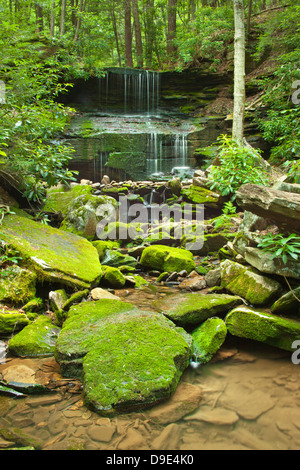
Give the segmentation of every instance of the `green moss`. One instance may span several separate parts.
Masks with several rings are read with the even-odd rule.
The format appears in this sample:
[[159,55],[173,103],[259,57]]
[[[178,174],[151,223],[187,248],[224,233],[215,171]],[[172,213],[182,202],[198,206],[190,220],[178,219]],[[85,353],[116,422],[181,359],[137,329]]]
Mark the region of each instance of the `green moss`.
[[295,320],[281,317],[267,312],[263,310],[243,306],[241,307],[237,307],[228,314],[225,320],[228,331],[233,335],[265,343],[272,346],[289,351],[293,351],[292,345],[295,340],[300,340],[300,322]]
[[236,295],[238,295],[249,301],[253,305],[266,305],[271,302],[281,291],[281,286],[277,281],[257,273],[254,269],[248,268],[238,263],[229,260],[225,260],[220,264],[221,272],[221,286]]
[[86,288],[97,283],[100,278],[102,273],[97,250],[85,239],[49,226],[44,225],[31,220],[13,215],[8,215],[3,221],[1,228],[1,238],[13,248],[21,254],[22,258],[21,263],[38,274],[39,281],[52,281],[81,288]]
[[56,341],[60,330],[53,325],[49,317],[41,315],[32,323],[26,326],[22,331],[18,333],[12,338],[10,340],[8,344],[8,350],[12,355],[34,357],[53,355]]
[[213,317],[207,320],[194,330],[191,334],[193,340],[192,351],[192,356],[194,360],[202,364],[204,364],[210,361],[215,353],[216,353],[224,342],[226,338],[227,332],[227,328],[225,323],[222,319]]
[[92,191],[91,186],[87,185],[78,185],[68,191],[61,192],[57,192],[57,190],[53,190],[49,189],[47,192],[47,199],[45,204],[43,208],[44,211],[55,212],[60,212],[64,216],[66,216],[70,206],[76,197],[83,195],[90,195]]
[[[84,378],[84,393],[86,404],[104,415],[110,415],[120,411],[138,410],[152,406],[168,398],[174,391],[182,373],[189,364],[189,347],[185,339],[177,330],[166,323],[159,316],[148,314],[129,316],[124,320],[104,326],[101,330],[97,344],[85,357],[83,362]],[[163,355],[156,352],[161,349],[163,343]]]
[[242,303],[240,297],[223,294],[208,294],[188,293],[186,294],[176,294],[167,296],[161,300],[153,302],[153,307],[180,326],[190,326],[199,324],[216,315],[225,315],[229,310]]
[[190,202],[197,204],[204,204],[212,206],[217,206],[218,203],[220,198],[217,194],[207,189],[197,186],[192,185],[187,189],[183,189],[182,191],[182,195]]
[[96,248],[99,255],[100,262],[101,261],[102,261],[104,257],[106,250],[112,250],[116,248],[117,250],[120,246],[120,244],[118,241],[102,240],[97,240],[92,242],[93,246]]
[[22,310],[26,312],[39,312],[43,310],[44,308],[44,303],[43,299],[34,297],[33,299],[32,299],[22,307]]
[[138,262],[137,262],[136,258],[132,257],[127,254],[123,254],[116,250],[106,250],[105,255],[102,261],[103,265],[107,266],[118,267],[126,265],[129,266],[136,267]]
[[111,287],[116,289],[124,287],[126,280],[123,274],[116,268],[108,266],[103,266],[104,274],[101,283],[105,286]]
[[0,314],[0,336],[6,336],[16,332],[27,326],[30,322],[29,318],[27,317],[25,313],[21,313],[18,311],[8,310]]
[[18,266],[13,266],[0,271],[1,278],[0,281],[0,302],[9,302],[18,305],[23,304],[27,302],[35,296],[36,290],[36,281],[37,277],[35,273],[30,271],[26,269],[23,269]]
[[163,272],[175,272],[173,271],[179,272],[185,269],[189,274],[195,267],[195,263],[193,258],[193,254],[187,250],[178,248],[170,247],[159,245],[154,245],[144,249],[139,263],[143,266]]

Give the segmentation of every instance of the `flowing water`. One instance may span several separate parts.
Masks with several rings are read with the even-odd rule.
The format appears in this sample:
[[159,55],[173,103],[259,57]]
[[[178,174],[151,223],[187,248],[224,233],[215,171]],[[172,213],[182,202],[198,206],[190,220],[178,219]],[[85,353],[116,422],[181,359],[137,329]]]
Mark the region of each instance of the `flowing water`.
[[[197,368],[190,366],[184,373],[179,386],[172,400],[146,411],[120,415],[110,419],[101,416],[85,407],[82,394],[80,381],[61,378],[59,367],[53,358],[27,359],[7,357],[5,363],[0,364],[0,373],[7,381],[14,380],[17,373],[20,381],[52,384],[53,392],[46,394],[28,396],[23,398],[0,397],[0,448],[6,448],[8,440],[19,445],[34,445],[45,450],[83,449],[88,450],[178,450],[187,452],[194,450],[295,450],[300,447],[300,366],[292,364],[290,354],[261,344],[229,337],[211,363]],[[145,287],[139,290],[131,289],[115,292],[124,300],[134,303],[138,306],[149,309],[152,301],[176,289],[166,287]],[[197,402],[200,393],[200,402],[193,406],[192,412],[186,414],[186,403]],[[1,429],[9,429],[11,433],[1,438]]]
[[186,176],[190,177],[199,165],[196,155],[198,148],[211,145],[221,133],[225,132],[226,124],[223,119],[206,119],[204,125],[198,123],[186,113],[180,111],[180,103],[172,104],[173,100],[162,94],[161,85],[161,73],[128,69],[108,69],[104,78],[98,78],[97,83],[85,84],[83,89],[78,89],[74,95],[73,104],[80,113],[73,120],[64,141],[76,150],[69,167],[79,171],[79,179],[86,178],[96,182],[100,181],[105,173],[118,182],[128,178],[135,181],[163,177],[172,174],[173,167],[186,169]]

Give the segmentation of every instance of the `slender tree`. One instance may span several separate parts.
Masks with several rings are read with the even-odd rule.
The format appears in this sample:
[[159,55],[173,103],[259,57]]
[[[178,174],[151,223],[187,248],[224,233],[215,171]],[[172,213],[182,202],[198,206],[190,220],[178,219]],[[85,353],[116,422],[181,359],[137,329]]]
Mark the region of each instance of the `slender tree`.
[[139,13],[138,4],[137,0],[132,0],[132,7],[134,23],[135,37],[136,43],[137,65],[138,67],[142,68],[143,66],[143,49],[142,42],[141,27]]
[[125,23],[125,52],[126,66],[129,67],[133,67],[132,48],[132,39],[131,18],[131,4],[130,0],[124,0]]
[[174,43],[174,41],[176,37],[176,27],[177,5],[177,0],[168,0],[168,25],[167,46],[167,53],[170,58],[176,51],[176,47]]
[[65,25],[66,7],[66,0],[61,0],[61,8],[60,25],[60,31],[59,29],[60,35],[63,35],[65,31]]
[[245,93],[245,16],[243,0],[233,0],[234,10],[235,30],[234,51],[235,49],[234,58],[234,106],[233,117],[232,138],[240,144],[242,144],[244,132]]

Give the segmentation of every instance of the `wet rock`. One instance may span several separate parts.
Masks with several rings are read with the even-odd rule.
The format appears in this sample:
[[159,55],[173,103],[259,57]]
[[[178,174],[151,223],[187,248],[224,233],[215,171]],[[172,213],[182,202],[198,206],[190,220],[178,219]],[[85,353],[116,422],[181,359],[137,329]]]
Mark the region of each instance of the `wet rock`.
[[178,248],[164,246],[158,245],[154,245],[144,249],[141,257],[140,264],[145,267],[152,269],[156,269],[162,272],[178,272],[182,270],[186,270],[189,274],[195,267],[195,264],[192,253],[186,250]]
[[116,430],[116,426],[108,421],[107,419],[108,422],[104,422],[103,424],[99,425],[95,425],[91,427],[89,427],[88,432],[88,434],[93,440],[103,442],[110,442]]
[[210,287],[219,286],[221,283],[221,273],[220,268],[210,270],[205,276],[205,279],[208,287]]
[[166,424],[178,421],[188,414],[197,409],[200,403],[202,395],[201,389],[195,385],[183,382],[179,385],[174,393],[166,403],[156,406],[152,409],[147,414],[151,420],[160,424]]
[[26,264],[33,271],[37,273],[40,282],[47,281],[84,289],[98,282],[102,273],[97,250],[85,239],[64,231],[30,220],[26,218],[13,215],[8,215],[4,220],[1,227],[1,238],[14,249],[20,252],[22,259],[26,260]]
[[153,302],[153,308],[162,313],[178,325],[183,326],[188,326],[197,325],[203,322],[209,318],[218,315],[224,315],[230,310],[243,302],[239,297],[225,294],[213,294],[181,293],[169,295],[162,299]]
[[181,183],[181,179],[178,177],[174,177],[168,182],[168,186],[174,195],[178,196],[179,197],[181,193],[182,184]]
[[201,276],[198,276],[198,275],[191,278],[187,278],[180,283],[178,287],[182,290],[197,291],[198,291],[202,290],[206,288],[206,283],[205,279]]
[[292,346],[293,342],[300,339],[300,322],[292,319],[282,317],[272,314],[260,309],[256,309],[244,306],[233,309],[226,317],[225,322],[228,330],[232,335],[257,341],[288,351],[293,351]]
[[197,412],[185,417],[185,421],[203,421],[203,422],[220,426],[224,425],[227,426],[235,424],[239,419],[239,417],[237,413],[233,411],[219,407],[213,409],[208,406],[201,406]]
[[105,254],[102,261],[103,265],[115,267],[119,268],[118,267],[126,265],[127,266],[134,267],[134,269],[137,265],[137,259],[129,255],[120,253],[116,250],[106,250]]
[[52,308],[54,312],[61,311],[64,305],[67,301],[68,297],[64,289],[59,289],[61,290],[51,291],[49,293],[50,307]]
[[14,266],[3,270],[1,270],[0,289],[0,302],[5,302],[12,303],[15,305],[25,304],[27,302],[31,299],[35,297],[36,289],[36,279],[37,277],[35,273],[30,271],[27,269],[21,268],[18,266]]
[[41,315],[31,324],[25,327],[22,331],[18,333],[9,340],[8,346],[8,350],[12,355],[19,356],[24,356],[35,357],[53,355],[56,342],[60,329],[54,326],[51,320],[46,316]]
[[170,450],[175,449],[178,447],[178,443],[180,438],[180,428],[176,423],[172,423],[167,426],[161,433],[158,437],[153,440],[152,444],[152,448],[158,450]]
[[222,319],[218,318],[209,318],[198,327],[192,331],[191,335],[193,340],[192,347],[192,357],[196,362],[200,364],[204,364],[208,362],[212,359],[214,355],[220,348],[224,342],[226,338],[227,334],[227,328],[225,323]]
[[101,184],[107,185],[110,184],[110,180],[109,176],[105,175],[104,175],[101,181]]
[[92,242],[93,245],[97,250],[99,257],[100,261],[102,262],[103,259],[107,250],[112,250],[120,248],[120,243],[116,241],[106,240],[97,240]]
[[182,189],[182,194],[187,201],[196,204],[203,204],[210,207],[217,208],[219,203],[220,205],[223,199],[220,195],[214,192],[200,186],[191,185],[188,189]]
[[252,269],[230,260],[225,260],[220,264],[221,274],[221,286],[225,288],[232,293],[241,296],[253,305],[262,306],[272,302],[281,292],[281,285],[276,281],[260,274],[256,270]]

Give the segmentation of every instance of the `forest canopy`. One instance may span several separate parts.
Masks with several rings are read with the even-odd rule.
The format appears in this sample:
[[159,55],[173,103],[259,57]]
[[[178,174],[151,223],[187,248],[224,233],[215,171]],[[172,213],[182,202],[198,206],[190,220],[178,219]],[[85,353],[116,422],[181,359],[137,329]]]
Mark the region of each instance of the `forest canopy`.
[[[122,66],[142,68],[161,71],[180,70],[205,66],[206,70],[222,72],[231,71],[234,45],[234,17],[232,0],[47,0],[37,2],[26,0],[0,0],[0,75],[2,95],[0,102],[0,157],[5,164],[5,168],[26,176],[24,192],[29,199],[40,200],[43,196],[43,182],[54,184],[59,181],[67,181],[73,176],[64,166],[70,157],[70,149],[60,145],[54,140],[63,130],[74,112],[58,102],[58,96],[67,91],[74,79],[103,75],[105,67]],[[299,120],[300,115],[297,91],[300,78],[300,53],[299,8],[298,1],[291,0],[284,6],[273,0],[245,0],[246,53],[262,68],[262,73],[252,77],[249,83],[260,90],[259,100],[256,106],[256,119],[265,140],[272,144],[271,161],[277,164],[286,163],[291,168],[297,167],[300,150]]]

